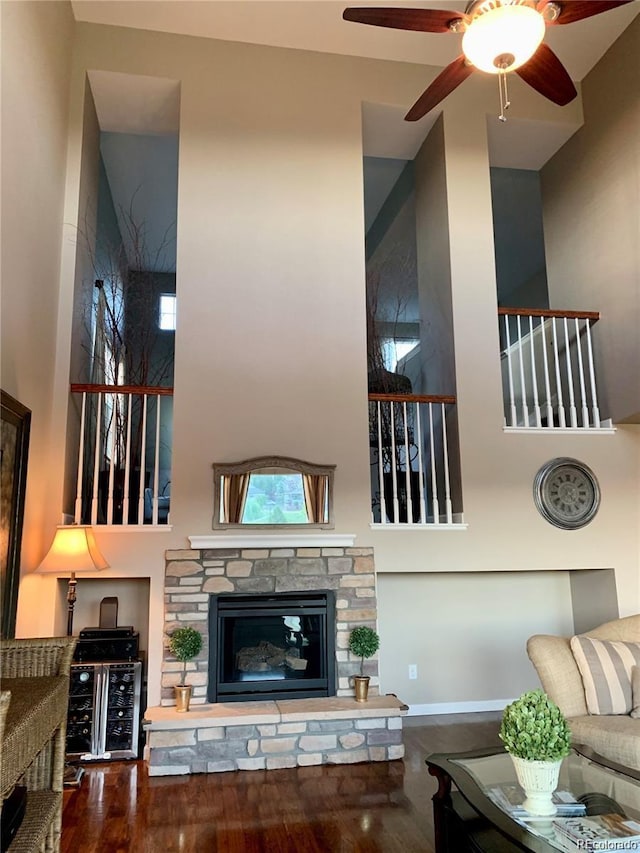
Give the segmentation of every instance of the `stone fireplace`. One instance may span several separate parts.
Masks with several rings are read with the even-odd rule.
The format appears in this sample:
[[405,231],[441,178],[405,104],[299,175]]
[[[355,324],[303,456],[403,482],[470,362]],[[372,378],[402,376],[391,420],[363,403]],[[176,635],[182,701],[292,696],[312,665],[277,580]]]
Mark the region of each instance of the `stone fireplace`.
[[[290,548],[246,548],[166,551],[165,584],[165,631],[168,636],[179,626],[191,625],[203,633],[203,649],[197,660],[187,665],[188,681],[194,685],[193,705],[206,704],[209,692],[210,651],[212,644],[209,628],[210,596],[224,594],[263,595],[297,592],[329,591],[334,604],[332,622],[335,628],[334,648],[335,696],[354,696],[350,678],[359,672],[359,663],[348,650],[348,640],[351,630],[358,625],[376,626],[377,616],[373,549],[341,547],[305,547]],[[173,686],[181,680],[184,665],[172,659],[167,649],[163,660],[161,705],[175,705]],[[365,661],[365,674],[371,677],[370,695],[377,695],[379,683],[377,656]]]
[[[195,687],[190,712],[176,713],[173,686],[182,680],[183,666],[166,651],[163,658],[161,706],[146,710],[144,726],[147,732],[146,758],[151,776],[392,760],[403,758],[402,719],[408,708],[393,695],[379,696],[378,656],[364,662],[365,673],[371,677],[369,702],[355,702],[351,676],[360,673],[360,663],[347,648],[351,629],[363,624],[376,628],[377,613],[373,549],[332,544],[326,534],[318,545],[272,546],[275,537],[264,537],[265,547],[206,547],[166,552],[165,597],[165,634],[170,635],[177,627],[191,625],[203,634],[203,649],[197,659],[187,664],[187,681]],[[248,691],[242,696],[234,695],[238,672],[247,672]],[[220,642],[225,630],[231,637],[231,653],[220,649]],[[236,617],[250,620],[239,627],[232,622]],[[266,688],[260,687],[260,672],[266,673]],[[270,618],[252,619],[252,613],[262,612]],[[223,660],[230,653],[233,663]]]

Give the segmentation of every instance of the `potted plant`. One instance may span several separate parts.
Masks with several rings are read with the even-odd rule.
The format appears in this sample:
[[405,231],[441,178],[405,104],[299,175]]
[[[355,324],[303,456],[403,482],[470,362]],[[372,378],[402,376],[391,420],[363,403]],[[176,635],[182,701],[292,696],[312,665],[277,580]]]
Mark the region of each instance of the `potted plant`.
[[169,650],[174,657],[185,664],[182,682],[174,686],[176,701],[176,709],[179,713],[188,711],[192,692],[192,686],[186,684],[186,663],[197,655],[202,650],[202,634],[197,630],[189,626],[176,629],[169,639]]
[[526,795],[523,806],[531,815],[550,816],[556,813],[556,808],[552,800],[552,795],[557,786],[561,761],[570,753],[571,733],[566,719],[560,710],[541,689],[525,693],[506,707],[503,714],[499,736],[513,760],[518,780]]
[[354,676],[355,694],[356,701],[361,702],[366,702],[368,698],[368,693],[370,677],[364,675],[364,662],[365,658],[369,658],[375,654],[379,647],[379,635],[371,628],[367,626],[359,626],[352,630],[349,639],[349,649],[355,655],[361,658],[360,671],[360,676]]

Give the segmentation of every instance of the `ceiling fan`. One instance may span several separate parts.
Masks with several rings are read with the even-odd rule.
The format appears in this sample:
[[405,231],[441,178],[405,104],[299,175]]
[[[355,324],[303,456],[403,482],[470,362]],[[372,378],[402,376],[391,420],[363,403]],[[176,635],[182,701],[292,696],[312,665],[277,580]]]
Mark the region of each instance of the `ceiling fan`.
[[501,120],[505,120],[504,111],[509,105],[506,87],[506,74],[515,71],[520,78],[545,97],[562,107],[576,97],[577,93],[570,76],[554,52],[543,41],[546,26],[567,24],[602,13],[625,4],[631,0],[470,0],[464,13],[433,9],[385,7],[350,7],[343,11],[344,20],[377,26],[434,33],[463,33],[462,46],[463,53],[445,68],[428,87],[404,117],[409,121],[419,120],[455,89],[476,69],[499,75],[501,106]]

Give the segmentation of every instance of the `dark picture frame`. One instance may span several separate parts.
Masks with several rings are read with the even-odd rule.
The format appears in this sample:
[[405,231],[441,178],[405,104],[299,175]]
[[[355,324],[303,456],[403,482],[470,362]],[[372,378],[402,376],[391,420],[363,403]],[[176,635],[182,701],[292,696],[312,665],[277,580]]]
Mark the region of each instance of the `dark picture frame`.
[[2,606],[0,637],[14,638],[18,590],[20,576],[20,561],[31,416],[29,409],[4,391],[0,391],[1,400],[0,455],[0,591]]

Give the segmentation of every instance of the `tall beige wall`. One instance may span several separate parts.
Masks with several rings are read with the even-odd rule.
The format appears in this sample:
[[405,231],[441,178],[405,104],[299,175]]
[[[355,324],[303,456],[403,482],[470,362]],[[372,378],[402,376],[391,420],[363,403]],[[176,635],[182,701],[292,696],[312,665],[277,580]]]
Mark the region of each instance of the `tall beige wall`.
[[[31,569],[52,535],[52,525],[59,521],[59,500],[51,501],[52,473],[51,445],[53,385],[56,356],[58,298],[68,126],[68,107],[74,22],[69,2],[4,2],[0,4],[2,67],[2,121],[1,380],[2,388],[33,410],[32,419],[23,543],[23,565]],[[59,495],[61,483],[52,484]],[[34,631],[31,623],[24,629]]]
[[[480,606],[464,610],[493,649],[499,647],[504,606],[516,593],[511,573],[615,566],[621,612],[640,609],[638,571],[638,433],[629,427],[612,437],[507,435],[503,434],[488,156],[485,114],[495,111],[495,82],[475,74],[446,102],[443,122],[452,304],[465,517],[469,528],[457,531],[385,531],[370,529],[361,117],[362,101],[408,106],[437,70],[422,67],[86,25],[78,27],[72,83],[65,221],[77,222],[85,74],[92,68],[175,79],[181,83],[176,345],[171,529],[164,532],[98,532],[98,541],[112,567],[100,578],[149,578],[149,702],[158,702],[162,638],[164,550],[187,547],[188,535],[212,533],[212,462],[278,453],[336,465],[335,498],[336,533],[355,533],[357,545],[374,547],[381,577],[380,628],[386,664],[383,690],[393,689],[393,663],[405,661],[396,609],[384,606],[400,591],[407,624],[426,624],[432,634],[445,638],[461,619],[457,605],[470,573],[497,572],[500,592],[482,597]],[[545,461],[557,455],[579,456],[598,473],[604,497],[600,513],[586,529],[569,533],[551,527],[538,514],[531,499],[534,474]],[[465,699],[458,651],[442,640],[444,656],[438,669],[421,667],[412,701],[425,704]],[[33,578],[20,589],[20,611],[29,630],[50,629],[63,609],[50,582]],[[511,92],[513,116],[572,124],[580,114],[579,102],[559,110],[516,80]],[[70,327],[60,314],[57,361],[68,365],[54,376],[56,447],[64,447]],[[71,309],[75,255],[64,246],[60,300]],[[522,682],[516,659],[511,653],[495,663],[514,690]],[[432,572],[444,576],[443,606],[429,598],[427,582]],[[508,688],[488,672],[484,697],[501,698]],[[410,577],[399,588],[385,579],[396,572]],[[465,666],[476,668],[482,649],[475,647]],[[541,615],[539,624],[550,625],[548,614]],[[565,613],[566,601],[552,612]]]
[[640,422],[640,261],[640,47],[640,20],[638,16],[582,83],[585,124],[541,171],[547,264],[551,307],[600,311],[602,319],[595,327],[601,414],[615,421]]

